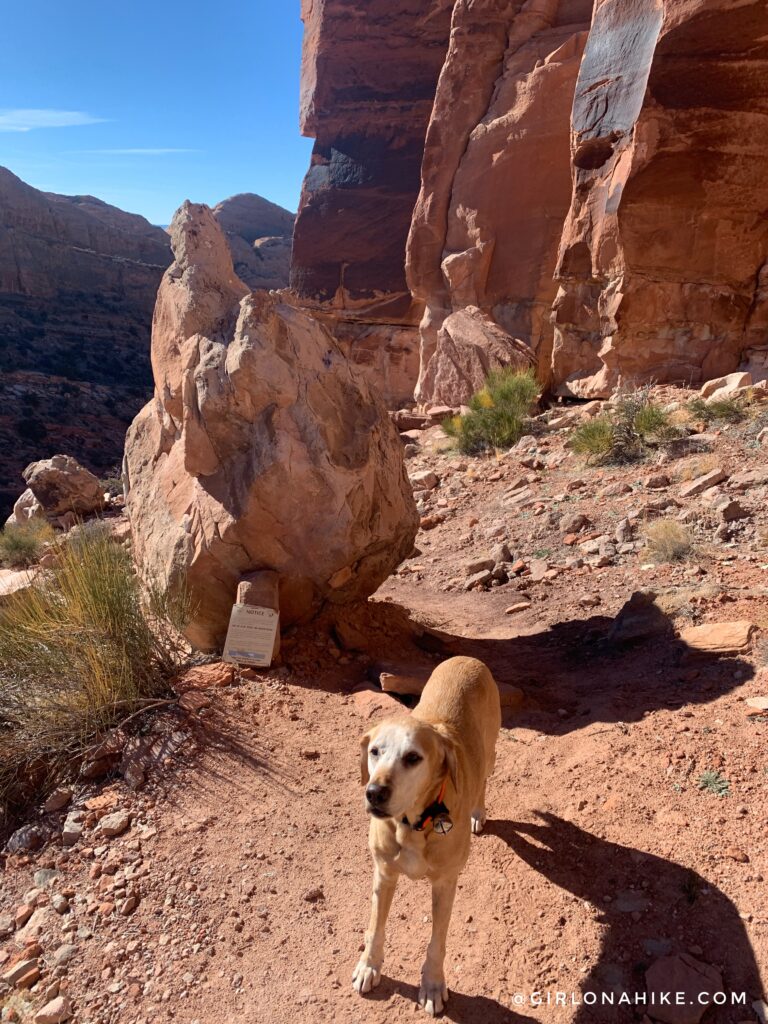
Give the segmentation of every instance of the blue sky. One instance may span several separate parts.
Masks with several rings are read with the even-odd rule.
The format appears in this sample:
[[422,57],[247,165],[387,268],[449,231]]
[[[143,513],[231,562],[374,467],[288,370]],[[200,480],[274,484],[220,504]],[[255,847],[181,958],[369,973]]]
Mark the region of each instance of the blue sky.
[[3,52],[0,61],[0,163],[37,188],[69,194],[90,194],[164,225],[184,198],[212,204],[234,193],[252,191],[296,211],[302,177],[307,170],[312,142],[299,136],[298,107],[301,37],[300,0],[28,0],[23,4],[3,4]]

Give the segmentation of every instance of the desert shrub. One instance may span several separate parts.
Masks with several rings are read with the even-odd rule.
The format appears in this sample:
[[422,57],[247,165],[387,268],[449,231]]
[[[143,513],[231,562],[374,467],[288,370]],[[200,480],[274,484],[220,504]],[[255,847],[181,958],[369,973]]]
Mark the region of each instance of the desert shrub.
[[691,553],[693,545],[689,532],[684,525],[676,521],[661,519],[649,524],[645,531],[646,546],[644,556],[654,562],[672,562],[685,560]]
[[26,568],[38,562],[46,545],[54,540],[54,531],[45,519],[33,519],[21,524],[8,524],[0,533],[0,564],[7,567],[18,568]]
[[707,423],[715,421],[734,423],[742,421],[746,415],[744,403],[738,400],[726,398],[708,402],[700,397],[696,397],[687,402],[687,410],[692,418]]
[[39,577],[32,586],[7,598],[0,608],[0,801],[11,805],[25,795],[26,779],[55,776],[66,764],[71,764],[104,729],[156,699],[179,664],[184,648],[178,630],[189,611],[183,595],[172,600],[161,591],[145,596],[126,551],[103,531],[87,531],[76,542],[56,548],[57,562],[51,572]]
[[114,496],[118,496],[123,494],[123,484],[121,476],[113,473],[113,474],[100,479],[100,485],[104,492],[106,492]]
[[599,460],[606,458],[610,455],[614,442],[614,427],[613,422],[608,416],[602,415],[591,419],[586,420],[575,429],[570,442],[572,449],[577,453]]
[[651,399],[652,385],[639,388],[622,389],[605,408],[604,413],[594,419],[585,421],[575,428],[570,440],[571,447],[577,453],[586,455],[588,459],[599,462],[626,463],[640,460],[646,455],[650,446],[678,437],[678,431],[670,422],[668,414]]
[[525,433],[525,426],[532,405],[541,390],[533,372],[505,369],[494,372],[489,376],[483,389],[471,397],[469,404],[469,413],[446,420],[442,425],[446,433],[454,439],[459,450],[464,454],[474,454],[493,448],[509,448]]

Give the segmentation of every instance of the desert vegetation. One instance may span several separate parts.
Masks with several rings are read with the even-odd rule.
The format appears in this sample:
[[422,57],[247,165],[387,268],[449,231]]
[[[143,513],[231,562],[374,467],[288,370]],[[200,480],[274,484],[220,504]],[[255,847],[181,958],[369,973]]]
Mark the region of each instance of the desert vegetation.
[[469,411],[462,415],[450,418],[443,423],[443,429],[454,440],[459,451],[465,454],[476,454],[485,450],[509,448],[523,435],[532,406],[541,390],[533,372],[505,369],[490,374],[484,387],[470,399]]
[[574,430],[571,440],[571,446],[574,452],[586,456],[589,462],[621,464],[642,460],[655,445],[678,436],[678,430],[671,424],[669,416],[652,398],[653,390],[651,385],[640,388],[631,388],[620,391],[602,413],[593,419],[586,420]]
[[159,699],[184,652],[177,630],[185,618],[186,601],[157,591],[145,596],[125,548],[113,542],[106,529],[98,525],[80,531],[69,543],[55,547],[56,563],[52,570],[41,573],[33,585],[5,599],[0,611],[0,800],[10,807],[25,798],[27,786],[37,792],[60,774],[74,771],[86,748],[108,728]]
[[33,519],[21,524],[7,524],[0,534],[0,565],[10,568],[26,568],[38,562],[46,546],[54,540],[54,531],[45,519]]

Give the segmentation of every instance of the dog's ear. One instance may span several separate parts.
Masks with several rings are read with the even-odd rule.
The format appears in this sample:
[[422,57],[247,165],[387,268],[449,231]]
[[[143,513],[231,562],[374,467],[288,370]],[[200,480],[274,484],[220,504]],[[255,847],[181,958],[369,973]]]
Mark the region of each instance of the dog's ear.
[[455,790],[459,791],[460,785],[460,775],[455,741],[448,734],[438,727],[438,731],[441,738],[443,751],[443,772],[447,774]]
[[372,730],[362,736],[360,741],[361,755],[360,761],[361,783],[364,787],[369,782],[368,759],[368,751]]

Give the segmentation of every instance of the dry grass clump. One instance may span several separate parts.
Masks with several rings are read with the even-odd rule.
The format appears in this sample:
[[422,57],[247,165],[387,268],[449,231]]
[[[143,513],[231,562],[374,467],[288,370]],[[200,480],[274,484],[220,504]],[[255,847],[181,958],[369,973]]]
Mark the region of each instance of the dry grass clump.
[[652,400],[652,384],[641,388],[631,388],[620,391],[600,416],[580,424],[574,431],[570,440],[571,448],[578,454],[586,455],[588,461],[619,464],[639,461],[647,455],[650,447],[677,437],[679,433],[670,422],[669,415]]
[[747,415],[747,409],[743,400],[729,398],[707,401],[700,397],[695,397],[688,402],[686,408],[691,418],[708,424],[715,421],[733,423],[739,422],[745,419]]
[[22,524],[7,524],[0,534],[0,564],[5,567],[16,568],[26,568],[38,562],[46,546],[54,540],[54,531],[45,519],[32,519]]
[[679,476],[680,481],[685,482],[693,480],[717,469],[721,466],[722,460],[713,454],[695,458],[680,467]]
[[42,574],[32,586],[7,598],[0,607],[0,801],[10,806],[31,796],[29,789],[73,764],[97,735],[162,694],[167,680],[177,669],[184,647],[178,630],[189,611],[184,597],[173,600],[158,592],[146,599],[127,552],[109,538],[107,530],[85,531],[76,542],[56,548],[57,564],[50,573]]
[[465,454],[476,454],[485,450],[497,448],[508,448],[515,444],[524,433],[527,419],[541,389],[533,372],[505,369],[493,373],[489,376],[483,389],[470,398],[468,413],[444,421],[442,425],[444,431],[454,440],[459,451]]
[[693,550],[693,543],[689,532],[684,525],[674,520],[661,519],[649,524],[645,531],[646,547],[643,553],[644,558],[657,563],[683,561],[689,557]]

